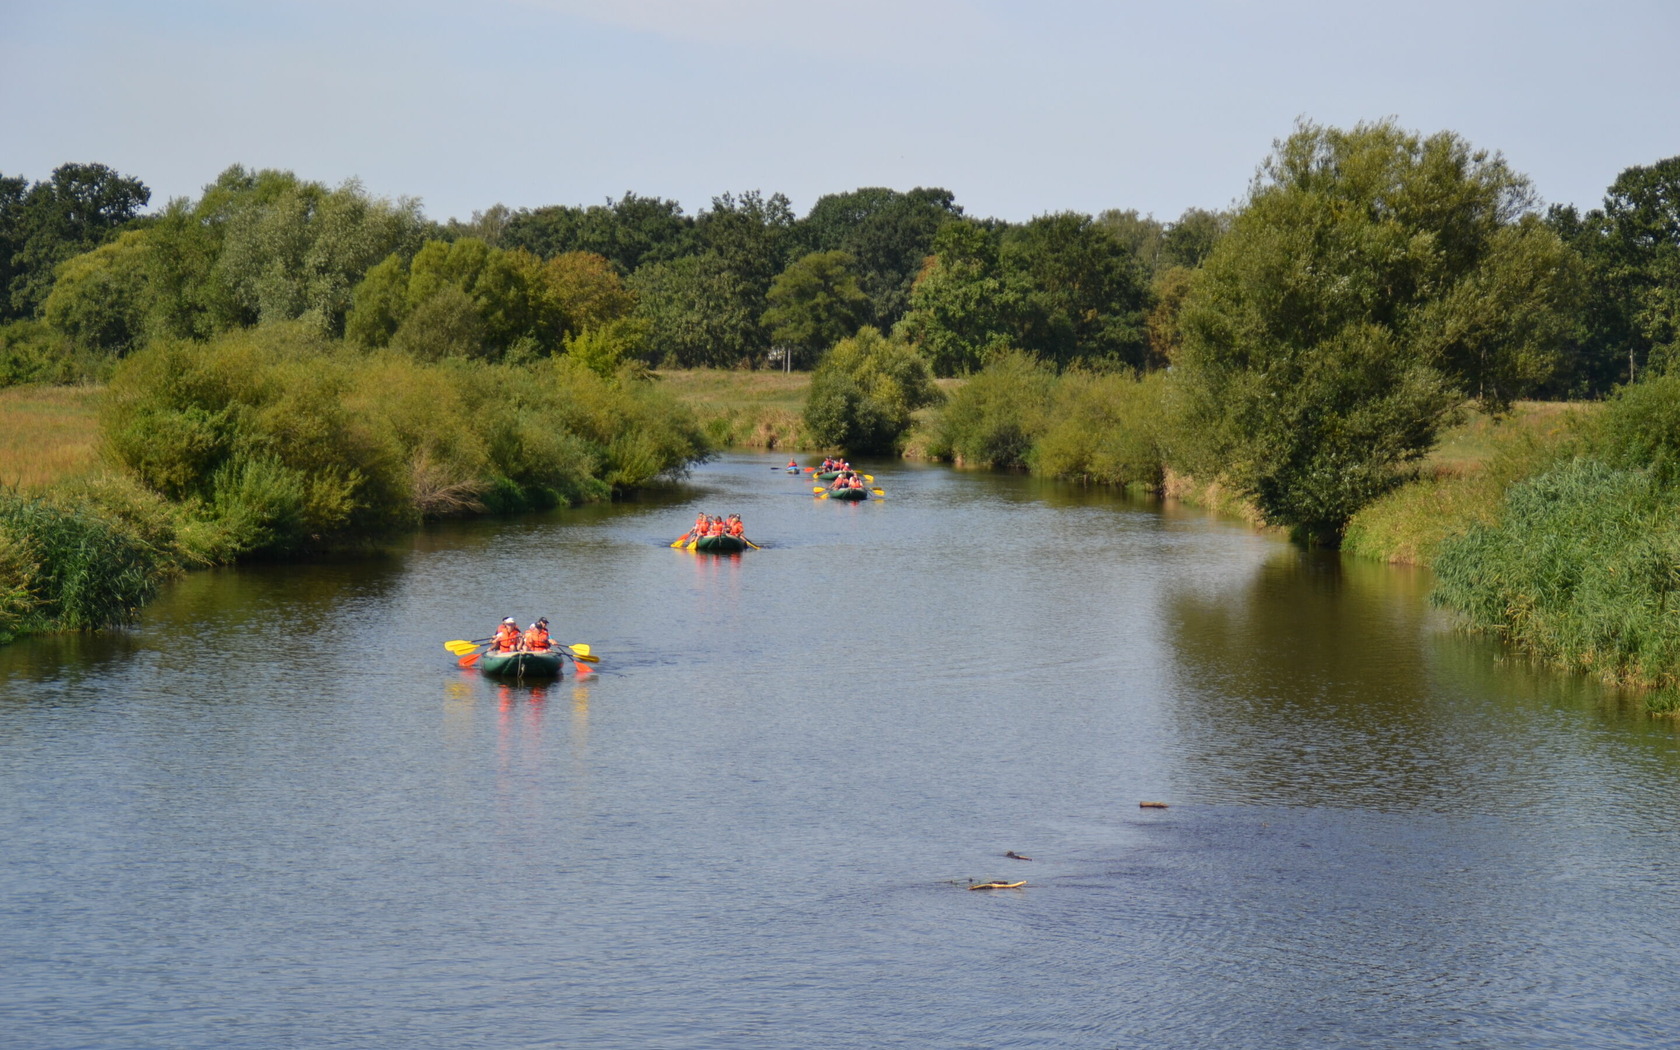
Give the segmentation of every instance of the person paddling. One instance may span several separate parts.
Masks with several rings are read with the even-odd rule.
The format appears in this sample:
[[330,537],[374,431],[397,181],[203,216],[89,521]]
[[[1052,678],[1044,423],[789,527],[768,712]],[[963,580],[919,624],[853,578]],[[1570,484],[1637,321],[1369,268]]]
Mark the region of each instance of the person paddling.
[[498,625],[495,635],[490,644],[491,651],[504,653],[516,651],[521,637],[516,620],[512,617],[507,617]]
[[547,652],[551,645],[547,618],[540,618],[525,631],[522,641],[525,650],[538,653]]

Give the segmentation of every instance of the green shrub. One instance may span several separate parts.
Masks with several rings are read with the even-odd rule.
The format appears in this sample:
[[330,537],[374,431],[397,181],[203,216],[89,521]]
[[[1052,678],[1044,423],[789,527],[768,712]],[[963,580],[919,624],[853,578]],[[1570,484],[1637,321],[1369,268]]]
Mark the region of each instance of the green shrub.
[[1465,535],[1443,541],[1434,567],[1438,581],[1433,601],[1458,613],[1471,628],[1494,633],[1559,666],[1593,672],[1613,680],[1673,689],[1680,679],[1680,561],[1680,501],[1649,472],[1617,469],[1593,459],[1577,458],[1511,487],[1496,524],[1474,526]]
[[840,341],[824,355],[813,374],[803,414],[805,427],[815,444],[860,453],[886,454],[893,452],[910,425],[914,411],[937,400],[938,392],[925,359],[900,337],[885,337],[876,328],[864,327],[854,337]]
[[1035,473],[1112,485],[1141,485],[1159,489],[1164,471],[1158,434],[1161,424],[1164,376],[1161,372],[1139,379],[1124,373],[1095,374],[1083,371],[1069,371],[1056,383],[1046,413],[1046,421],[1029,457]]
[[927,447],[930,454],[964,465],[1006,468],[1027,467],[1034,442],[1045,429],[1050,400],[1057,381],[1055,374],[1030,355],[1009,350],[996,356],[986,368],[970,377],[935,414]]
[[0,622],[0,630],[11,636],[24,630],[91,629],[131,622],[154,593],[167,568],[147,545],[115,520],[99,515],[90,508],[25,497],[0,492]]

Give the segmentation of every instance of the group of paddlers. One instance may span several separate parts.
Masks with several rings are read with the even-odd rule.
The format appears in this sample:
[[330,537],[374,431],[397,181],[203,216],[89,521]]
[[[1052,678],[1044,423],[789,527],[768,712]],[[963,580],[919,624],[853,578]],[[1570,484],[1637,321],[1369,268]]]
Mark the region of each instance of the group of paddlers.
[[551,644],[547,618],[540,618],[529,626],[525,631],[521,632],[514,617],[507,617],[500,623],[494,636],[490,641],[488,651],[494,653],[533,652],[546,652],[550,650]]
[[744,538],[744,522],[738,514],[730,514],[726,518],[706,515],[702,513],[697,516],[695,524],[685,536],[684,540],[696,540],[706,537],[718,537],[727,536],[737,538]]

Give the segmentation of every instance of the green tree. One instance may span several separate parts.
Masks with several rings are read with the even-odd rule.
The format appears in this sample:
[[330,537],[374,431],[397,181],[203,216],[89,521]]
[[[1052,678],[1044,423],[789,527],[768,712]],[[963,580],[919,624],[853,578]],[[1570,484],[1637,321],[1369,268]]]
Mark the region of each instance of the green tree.
[[937,376],[963,375],[982,368],[996,355],[1015,345],[1017,319],[1028,290],[1004,273],[998,234],[979,223],[964,220],[944,225],[934,239],[934,254],[917,279],[910,296],[910,307],[897,330],[928,357]]
[[1266,519],[1311,542],[1335,544],[1352,512],[1396,484],[1402,470],[1423,455],[1466,391],[1498,398],[1520,393],[1531,362],[1546,358],[1573,278],[1547,229],[1521,218],[1534,205],[1528,183],[1497,157],[1473,150],[1451,132],[1420,138],[1385,121],[1345,131],[1304,123],[1265,161],[1245,207],[1199,269],[1180,314],[1178,460],[1195,474],[1223,477],[1254,500]]
[[913,412],[939,397],[924,359],[901,339],[884,337],[879,330],[865,326],[854,337],[840,341],[824,357],[813,374],[803,417],[808,431],[819,444],[855,453],[889,454],[909,427]]
[[1615,300],[1627,322],[1630,377],[1646,362],[1661,370],[1680,364],[1680,155],[1650,165],[1628,168],[1618,176],[1605,197],[1602,224],[1604,271]]
[[962,210],[949,190],[919,187],[903,193],[888,188],[874,187],[820,197],[797,227],[796,236],[803,252],[843,251],[853,257],[860,285],[872,302],[872,323],[885,330],[896,324],[908,309],[912,286],[932,248],[933,240],[940,228],[961,216]]
[[762,330],[758,320],[761,310],[739,276],[715,252],[642,266],[628,282],[638,298],[637,316],[647,321],[647,351],[651,363],[677,367],[733,367],[751,363],[763,350]]
[[853,268],[855,260],[843,251],[813,252],[791,263],[773,282],[767,296],[769,305],[762,320],[771,330],[773,340],[793,354],[793,363],[802,368],[838,341],[856,332],[874,311],[871,301],[860,287]]
[[1128,250],[1084,214],[1060,213],[1041,216],[1005,232],[1000,259],[1007,283],[1026,290],[1013,319],[1014,344],[1061,368],[1077,362],[1110,362],[1140,368],[1150,364],[1144,320],[1149,295],[1140,268]]
[[124,176],[101,164],[66,164],[55,169],[49,179],[22,190],[22,180],[0,178],[0,276],[6,281],[0,291],[0,321],[34,316],[50,293],[58,264],[99,246],[137,216],[150,199],[150,191],[138,179]]
[[101,356],[119,357],[143,345],[147,335],[148,317],[152,299],[150,284],[151,259],[146,231],[127,231],[111,242],[59,265],[57,280],[42,307],[43,318],[49,326],[65,335],[76,350]]

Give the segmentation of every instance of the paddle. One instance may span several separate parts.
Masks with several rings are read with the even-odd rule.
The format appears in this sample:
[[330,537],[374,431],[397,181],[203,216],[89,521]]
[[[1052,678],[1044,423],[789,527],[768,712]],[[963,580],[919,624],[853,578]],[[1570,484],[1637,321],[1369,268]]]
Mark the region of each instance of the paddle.
[[461,657],[458,661],[458,666],[465,668],[469,668],[477,664],[483,654],[475,652]]
[[688,542],[692,533],[692,529],[687,533],[669,545],[673,548],[680,548]]
[[745,544],[755,550],[763,549],[761,547],[743,535],[741,538]]
[[492,639],[486,639],[474,641],[462,640],[453,640],[443,643],[445,648],[459,656],[475,650],[481,646],[489,643]]
[[591,646],[585,643],[580,643],[568,646],[560,643],[553,643],[555,648],[570,650],[567,654],[575,660],[581,660],[591,663],[598,663],[600,658],[592,655]]

